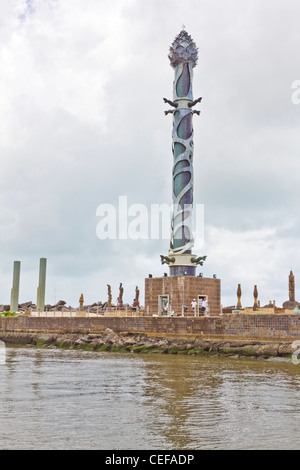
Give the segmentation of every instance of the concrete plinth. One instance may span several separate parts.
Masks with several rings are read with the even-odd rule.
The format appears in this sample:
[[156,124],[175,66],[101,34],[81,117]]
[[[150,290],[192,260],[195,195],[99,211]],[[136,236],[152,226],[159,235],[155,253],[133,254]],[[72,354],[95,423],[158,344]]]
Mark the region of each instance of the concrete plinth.
[[[196,315],[191,308],[191,303],[194,298],[199,306],[199,300],[205,297],[207,299],[209,307],[209,315],[212,316],[220,315],[221,311],[221,283],[220,279],[214,278],[208,278],[183,275],[185,276],[167,276],[156,278],[145,278],[145,309],[148,309],[149,315],[171,315],[169,314],[179,315],[184,314],[188,316]],[[196,312],[197,316],[203,312],[197,307]]]
[[10,311],[14,313],[18,311],[19,294],[20,276],[20,271],[21,263],[20,261],[16,261],[14,262],[13,281],[13,285],[11,291],[11,298]]
[[85,317],[87,316],[87,312],[82,310],[80,310],[76,312],[76,317]]
[[190,254],[192,253],[180,254],[176,255],[172,253],[169,252],[169,255],[174,261],[169,262],[170,276],[195,276],[196,274],[196,265],[192,262],[192,258],[196,258],[196,255]]
[[43,312],[44,311],[45,301],[45,297],[46,277],[46,270],[47,260],[46,258],[42,258],[40,259],[39,280],[39,284],[37,290],[37,311]]

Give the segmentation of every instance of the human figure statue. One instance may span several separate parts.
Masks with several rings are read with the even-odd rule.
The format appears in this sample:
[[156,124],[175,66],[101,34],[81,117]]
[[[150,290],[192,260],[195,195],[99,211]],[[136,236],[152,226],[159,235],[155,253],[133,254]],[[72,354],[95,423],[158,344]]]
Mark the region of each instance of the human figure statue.
[[80,311],[83,311],[84,298],[82,293],[79,299],[79,307]]
[[123,293],[124,289],[123,288],[122,283],[120,283],[119,290],[119,296],[117,300],[118,304],[118,305],[121,309],[123,306]]
[[108,290],[108,307],[110,310],[111,306],[112,298],[111,290],[111,286],[107,284]]
[[137,285],[136,287],[136,291],[135,289],[136,294],[135,298],[136,306],[139,307],[139,290]]

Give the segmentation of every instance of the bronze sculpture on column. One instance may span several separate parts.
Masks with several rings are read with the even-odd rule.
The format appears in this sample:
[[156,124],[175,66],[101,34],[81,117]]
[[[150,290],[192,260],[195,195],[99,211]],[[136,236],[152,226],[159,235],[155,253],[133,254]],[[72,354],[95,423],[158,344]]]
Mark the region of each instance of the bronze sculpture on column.
[[84,309],[83,305],[84,303],[84,298],[82,293],[79,299],[79,310],[82,312]]
[[241,284],[238,284],[237,293],[237,305],[236,307],[238,310],[242,308],[241,301],[241,297],[242,293],[241,288]]
[[253,310],[256,311],[258,310],[258,294],[257,285],[254,285],[254,292],[253,290],[254,301]]
[[136,286],[135,293],[135,297],[133,303],[133,307],[134,307],[138,308],[139,306],[139,291],[138,286]]
[[117,299],[118,306],[119,308],[123,308],[123,293],[124,289],[123,288],[122,283],[120,283],[119,290],[119,297]]
[[108,290],[108,299],[107,306],[110,311],[111,308],[112,297],[111,290],[111,286],[107,284]]
[[295,300],[295,277],[292,270],[291,269],[288,280],[289,292],[289,300],[284,302],[282,306],[283,306],[283,308],[291,310],[293,309],[297,309],[300,307],[300,303]]

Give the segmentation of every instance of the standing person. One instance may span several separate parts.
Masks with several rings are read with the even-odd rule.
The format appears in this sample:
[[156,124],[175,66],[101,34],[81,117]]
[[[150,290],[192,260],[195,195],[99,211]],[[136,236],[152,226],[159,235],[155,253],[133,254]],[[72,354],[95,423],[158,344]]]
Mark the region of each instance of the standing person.
[[198,308],[199,306],[198,315],[201,316],[202,314],[202,304],[203,300],[200,296],[200,298],[198,298]]
[[205,297],[202,302],[202,311],[204,316],[206,313],[205,314],[207,306],[207,301]]
[[192,303],[191,301],[192,310],[195,316],[196,316],[196,311],[197,303],[195,299],[193,299]]

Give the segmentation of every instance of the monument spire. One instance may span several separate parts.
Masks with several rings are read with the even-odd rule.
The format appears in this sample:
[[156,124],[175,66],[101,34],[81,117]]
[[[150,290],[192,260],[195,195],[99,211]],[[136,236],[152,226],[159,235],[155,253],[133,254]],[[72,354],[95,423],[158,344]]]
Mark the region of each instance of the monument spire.
[[202,265],[206,257],[198,257],[192,254],[192,250],[194,243],[192,231],[193,185],[193,113],[200,115],[200,111],[191,109],[197,104],[201,102],[202,98],[194,100],[192,87],[193,81],[193,68],[197,65],[198,50],[194,42],[184,27],[172,43],[168,57],[175,74],[173,85],[173,100],[163,99],[173,108],[164,112],[173,114],[172,148],[173,152],[173,210],[169,253],[168,257],[161,255],[161,262],[169,265],[171,275],[196,275],[196,264]]
[[300,303],[295,300],[295,277],[291,267],[290,273],[288,278],[289,296],[289,300],[284,302],[282,306],[286,309],[292,309],[300,307]]
[[295,301],[295,278],[293,274],[293,273],[292,269],[290,272],[289,279],[289,301]]

